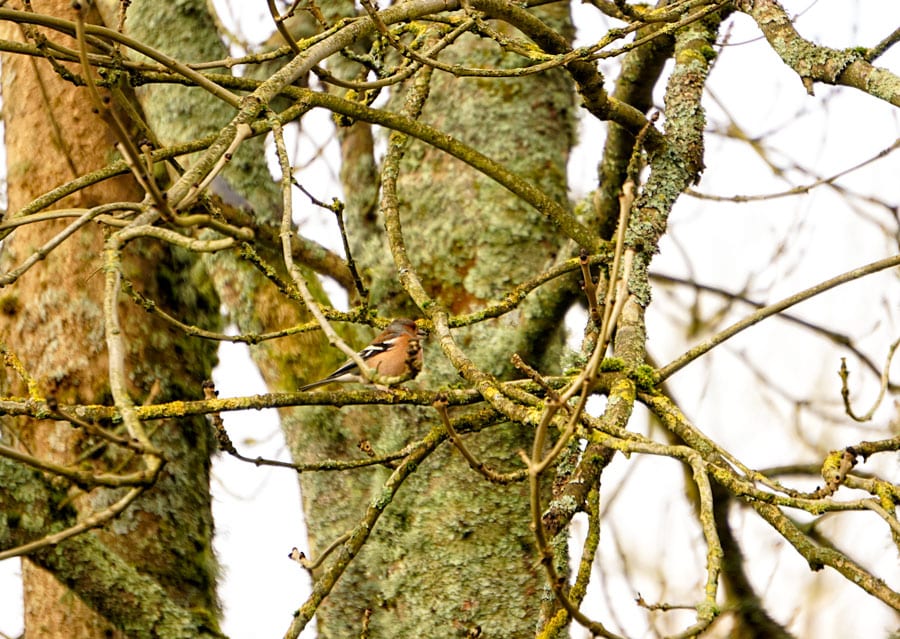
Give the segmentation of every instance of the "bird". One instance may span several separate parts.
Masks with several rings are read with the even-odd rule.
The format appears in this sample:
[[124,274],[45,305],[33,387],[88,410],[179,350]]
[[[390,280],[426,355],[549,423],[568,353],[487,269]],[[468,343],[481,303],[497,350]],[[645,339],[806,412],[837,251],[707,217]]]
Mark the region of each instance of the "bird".
[[[407,318],[396,318],[388,325],[383,332],[373,339],[371,343],[358,352],[360,358],[381,377],[402,378],[398,383],[414,378],[421,370],[423,362],[422,340],[427,336],[426,332],[418,328],[415,321]],[[326,377],[303,386],[297,389],[301,392],[332,383],[363,382],[367,381],[354,361],[350,359]],[[380,388],[386,387],[376,384]]]

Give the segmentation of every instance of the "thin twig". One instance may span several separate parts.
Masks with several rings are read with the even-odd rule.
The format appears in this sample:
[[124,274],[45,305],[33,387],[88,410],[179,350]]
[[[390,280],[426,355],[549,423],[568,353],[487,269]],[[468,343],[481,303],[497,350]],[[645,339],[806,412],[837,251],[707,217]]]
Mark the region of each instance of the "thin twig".
[[850,393],[848,385],[849,371],[846,365],[846,358],[841,358],[841,365],[839,373],[841,380],[841,394],[845,409],[848,416],[855,421],[860,422],[870,421],[883,400],[886,391],[890,384],[890,370],[893,357],[900,343],[900,338],[890,345],[884,367],[881,374],[879,393],[875,401],[870,410],[863,415],[859,416],[853,410],[850,401]]
[[231,160],[239,147],[243,142],[254,134],[250,125],[244,122],[238,122],[235,127],[234,136],[224,151],[199,183],[191,186],[183,197],[174,208],[178,210],[187,209],[212,182],[215,178]]
[[331,542],[331,544],[321,552],[318,558],[314,560],[307,558],[301,551],[297,560],[303,567],[311,573],[313,570],[317,569],[332,552],[346,542],[350,538],[353,530],[344,533]]
[[88,92],[96,110],[102,115],[103,119],[112,130],[118,141],[118,148],[138,183],[152,199],[162,217],[170,222],[174,216],[168,202],[161,192],[149,167],[144,164],[140,153],[115,109],[109,107],[109,99],[104,100],[101,96],[94,80],[92,67],[88,59],[84,17],[80,3],[75,3],[76,13],[76,39],[79,46],[78,50],[84,77]]
[[[104,249],[105,285],[104,289],[103,312],[108,355],[107,359],[109,385],[115,406],[119,413],[130,436],[150,451],[153,447],[135,411],[135,406],[128,390],[127,376],[125,371],[126,351],[120,320],[118,302],[121,278],[121,251],[125,243],[121,235],[127,228],[116,232],[105,242]],[[162,462],[157,456],[149,455],[143,458],[151,469],[158,469]]]
[[579,263],[582,273],[583,289],[588,303],[591,322],[596,326],[599,326],[601,322],[601,313],[597,303],[597,288],[590,270],[588,255],[586,249],[582,248],[580,252]]
[[331,205],[326,204],[315,197],[299,182],[294,181],[294,185],[302,191],[309,198],[312,203],[321,208],[325,208],[333,213],[337,222],[346,258],[346,263],[353,280],[359,300],[365,303],[368,298],[368,290],[361,278],[352,255],[344,221],[344,206],[342,202],[335,198]]
[[[119,500],[103,510],[92,514],[76,524],[57,533],[51,534],[33,542],[0,552],[0,561],[33,553],[40,549],[57,544],[65,540],[102,525],[122,512],[146,490],[146,486],[139,486],[131,489]],[[159,472],[159,467],[150,471],[154,473],[154,479],[150,483],[155,482],[155,473]]]
[[438,413],[451,441],[457,448],[472,469],[480,473],[489,481],[500,484],[506,484],[524,480],[528,473],[527,469],[505,473],[500,473],[487,466],[484,462],[477,460],[464,444],[461,438],[454,428],[448,414],[446,401],[438,400],[432,405]]
[[768,306],[733,324],[702,343],[692,348],[665,366],[656,371],[657,379],[663,381],[685,366],[736,334],[769,317],[832,288],[877,272],[900,265],[900,255],[895,255],[846,272]]
[[0,287],[6,286],[13,283],[33,266],[40,261],[46,258],[50,253],[78,230],[94,219],[116,210],[131,210],[138,211],[143,210],[143,206],[139,204],[120,202],[102,205],[87,210],[78,218],[36,250],[18,267],[0,275]]
[[715,201],[744,203],[743,202],[763,201],[807,193],[818,186],[831,184],[841,177],[864,167],[888,155],[900,147],[900,138],[897,138],[890,146],[880,151],[873,156],[827,177],[820,178],[810,183],[798,186],[779,192],[764,194],[742,194],[725,196],[699,192],[689,188],[685,190],[685,194],[700,199]]
[[[213,428],[220,449],[240,461],[253,464],[258,467],[263,466],[285,468],[299,473],[314,471],[340,471],[379,465],[392,467],[393,462],[408,455],[420,442],[414,442],[397,451],[383,455],[377,456],[373,453],[364,460],[322,460],[310,463],[288,462],[263,458],[258,456],[254,458],[243,455],[237,450],[228,434],[223,421],[219,412],[211,412],[206,414],[207,420]],[[217,398],[217,392],[212,381],[208,380],[203,383],[202,387],[205,399],[212,400]]]
[[25,384],[27,389],[29,399],[33,401],[43,401],[43,396],[36,380],[27,369],[16,353],[10,349],[5,342],[0,341],[0,356],[2,356],[4,365],[10,367]]
[[294,52],[295,54],[299,54],[303,52],[290,32],[285,24],[285,17],[281,16],[279,13],[274,0],[267,0],[267,5],[276,28],[286,42]]
[[80,428],[90,435],[100,438],[121,447],[126,448],[140,454],[151,454],[161,456],[162,454],[158,448],[154,447],[148,449],[144,444],[134,439],[119,436],[89,421],[80,418],[59,406],[55,397],[48,397],[47,402],[48,408],[62,419],[69,422],[75,427]]
[[[848,336],[789,313],[780,313],[776,316],[781,320],[796,324],[821,335],[851,352],[857,358],[872,372],[877,376],[881,376],[881,369],[864,353],[858,348]],[[680,285],[690,287],[702,292],[709,292],[723,297],[731,301],[737,301],[758,309],[766,308],[766,304],[752,299],[741,294],[735,293],[720,287],[699,283],[694,280],[657,273],[650,273],[650,279],[660,282]],[[897,388],[897,384],[892,384],[888,387],[893,390]]]
[[892,46],[900,41],[900,27],[899,27],[873,47],[869,49],[865,56],[866,60],[871,63],[885,52]]

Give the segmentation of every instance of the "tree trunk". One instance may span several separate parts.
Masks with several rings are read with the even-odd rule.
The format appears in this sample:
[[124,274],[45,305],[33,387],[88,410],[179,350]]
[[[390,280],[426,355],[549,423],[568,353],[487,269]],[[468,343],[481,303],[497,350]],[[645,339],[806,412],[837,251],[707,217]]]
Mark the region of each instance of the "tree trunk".
[[[445,637],[480,630],[486,636],[526,636],[534,633],[539,618],[544,580],[530,527],[527,481],[497,487],[472,470],[453,447],[446,444],[418,467],[384,513],[374,533],[317,613],[321,637],[342,637],[359,635],[366,608],[373,611],[368,620],[371,636]],[[408,253],[432,296],[457,315],[502,297],[513,286],[544,269],[565,253],[566,243],[548,221],[498,184],[434,148],[414,141],[401,164],[399,186],[400,214]],[[434,73],[422,120],[472,145],[564,203],[566,196],[566,161],[574,135],[573,86],[562,72],[515,80],[514,86]],[[365,406],[336,409],[305,409],[303,421],[288,425],[289,442],[298,460],[353,457],[356,441],[368,440],[379,455],[397,450],[422,437],[438,420],[433,409]],[[508,354],[517,352],[534,364],[558,362],[562,317],[573,288],[562,286],[500,319],[457,331],[457,337],[479,366],[501,378],[513,374]],[[304,474],[301,479],[312,549],[316,554],[356,523],[368,503],[377,499],[390,469],[370,469],[338,474]],[[370,275],[370,304],[387,317],[417,313],[400,286],[385,234],[383,209],[373,216],[365,201],[348,208],[348,232],[359,270]],[[507,424],[465,438],[478,459],[501,471],[522,468],[516,452],[530,445],[532,431]],[[349,203],[370,190],[359,178],[371,163],[369,153],[360,153],[359,132],[347,134],[342,169]],[[465,37],[441,55],[442,62],[503,67],[503,53],[479,39]],[[452,383],[459,378],[435,344],[426,347],[426,369],[418,379],[431,388]],[[556,27],[568,20],[566,8],[553,8],[542,15]],[[393,101],[399,106],[405,98],[402,89]]]
[[[4,292],[0,325],[2,340],[37,383],[36,394],[65,404],[106,403],[110,392],[102,305],[104,232],[97,226],[85,226]],[[208,487],[210,442],[209,429],[202,419],[193,418],[152,423],[152,441],[163,450],[167,462],[156,484],[110,524],[91,533],[140,572],[153,577],[175,601],[202,613],[214,626],[218,608],[215,592],[216,564],[211,550],[212,524]],[[116,141],[106,123],[97,115],[86,90],[60,78],[46,60],[18,55],[3,55],[3,97],[11,217],[38,196],[78,176],[106,165]],[[129,349],[126,364],[131,394],[136,403],[200,395],[201,382],[208,377],[216,355],[210,345],[190,340],[123,297],[118,304]],[[54,638],[119,636],[110,624],[79,600],[97,601],[117,594],[92,591],[91,579],[77,577],[74,562],[43,570],[40,559],[23,561],[26,636]],[[192,258],[155,243],[132,243],[126,248],[122,272],[143,293],[165,308],[205,324],[218,322],[217,302],[190,281]],[[74,467],[88,459],[112,473],[140,469],[133,453],[102,442],[65,421],[3,418],[4,438],[39,458]],[[15,267],[72,221],[66,219],[22,226],[3,242],[2,272]],[[55,205],[60,208],[86,208],[107,202],[138,202],[144,195],[127,175],[84,189]],[[95,489],[87,494],[72,487],[68,497],[83,517],[120,499],[124,489]],[[35,11],[75,19],[68,1],[34,2]],[[3,38],[23,41],[22,29],[10,22],[2,22]],[[25,395],[21,379],[5,390],[13,394]],[[63,522],[68,503],[62,502],[52,516]],[[79,582],[73,598],[63,583]],[[114,574],[103,575],[104,583],[117,582]]]

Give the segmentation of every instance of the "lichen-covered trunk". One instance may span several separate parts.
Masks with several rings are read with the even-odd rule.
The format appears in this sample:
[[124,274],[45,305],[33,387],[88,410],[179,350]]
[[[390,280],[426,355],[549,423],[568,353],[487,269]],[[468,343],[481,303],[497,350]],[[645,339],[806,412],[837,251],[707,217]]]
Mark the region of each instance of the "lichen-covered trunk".
[[[370,636],[446,637],[481,632],[486,636],[532,636],[538,624],[545,581],[530,526],[527,481],[499,487],[472,470],[453,447],[447,443],[418,467],[386,510],[372,536],[318,612],[320,637],[357,636],[368,608]],[[399,170],[398,196],[403,234],[410,257],[425,282],[429,294],[456,315],[475,310],[488,301],[500,299],[511,287],[548,267],[566,251],[566,242],[548,220],[503,188],[452,157],[416,141],[409,146]],[[562,72],[502,83],[434,72],[421,120],[476,148],[565,203],[567,156],[574,139],[574,104],[572,86]],[[308,416],[288,430],[293,453],[308,461],[316,455],[351,456],[357,440],[368,440],[379,455],[398,449],[424,435],[438,420],[435,410],[372,406],[303,411]],[[458,330],[458,338],[479,366],[501,378],[512,374],[512,353],[553,370],[560,343],[563,310],[573,290],[562,286],[552,295],[538,296],[501,319]],[[387,316],[418,314],[398,283],[398,272],[387,243],[383,208],[375,213],[361,194],[378,191],[359,177],[367,174],[371,157],[360,153],[362,132],[352,130],[345,135],[344,172],[348,206],[348,232],[359,268],[371,277],[371,304]],[[301,480],[313,549],[319,551],[358,521],[367,504],[375,501],[390,470],[379,468],[332,475],[303,475]],[[465,438],[478,459],[500,471],[521,467],[517,452],[531,445],[533,432],[524,427],[500,424]],[[443,62],[474,66],[503,66],[503,53],[478,39],[465,37],[440,56]],[[434,343],[426,349],[426,371],[418,378],[431,387],[460,379]],[[556,7],[542,16],[558,27],[568,19],[565,8]],[[393,97],[398,109],[416,80],[412,80]]]
[[[1,293],[0,339],[37,383],[37,397],[57,399],[60,405],[106,403],[110,397],[102,301],[104,287],[103,232],[99,226],[86,226]],[[99,530],[88,532],[143,574],[152,576],[172,598],[195,610],[203,610],[213,626],[216,618],[215,563],[211,549],[212,523],[208,485],[210,441],[207,425],[199,419],[154,422],[152,439],[168,459],[158,482],[116,520]],[[8,168],[9,217],[43,193],[90,171],[105,166],[115,154],[115,138],[96,112],[86,90],[60,78],[46,60],[19,55],[2,56],[5,137]],[[209,375],[215,356],[209,345],[191,341],[123,297],[119,306],[129,350],[126,363],[131,393],[136,403],[200,395],[200,384]],[[95,611],[98,600],[123,593],[91,591],[91,575],[66,562],[63,549],[50,559],[51,549],[23,561],[26,636],[54,639],[124,636]],[[127,247],[123,270],[134,286],[163,305],[202,322],[217,322],[218,303],[189,283],[192,260],[157,244],[135,243]],[[88,460],[111,473],[135,468],[134,454],[92,437],[64,421],[4,417],[3,438],[40,458],[75,467]],[[0,271],[8,272],[71,222],[71,218],[22,226],[3,241]],[[122,489],[96,489],[85,493],[71,486],[68,502],[50,505],[52,517],[36,535],[57,532],[61,523],[72,524],[70,506],[75,505],[81,517],[102,509],[122,496]],[[128,176],[107,180],[63,200],[53,208],[85,208],[116,201],[137,202],[144,196]],[[33,2],[35,10],[74,20],[69,1]],[[23,381],[7,374],[4,393],[26,395]],[[4,39],[23,41],[22,29],[10,22],[1,23]],[[115,574],[98,574],[98,582],[116,583]],[[80,557],[81,565],[90,565],[92,557]]]

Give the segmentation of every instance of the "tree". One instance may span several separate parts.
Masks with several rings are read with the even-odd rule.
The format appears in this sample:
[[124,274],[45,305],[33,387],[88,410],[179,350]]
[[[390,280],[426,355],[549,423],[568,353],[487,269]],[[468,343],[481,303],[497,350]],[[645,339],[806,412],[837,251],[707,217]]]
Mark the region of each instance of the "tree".
[[[184,618],[188,609],[202,610],[201,622],[216,624],[216,566],[211,546],[212,520],[208,487],[209,455],[214,443],[206,423],[196,416],[144,425],[129,419],[115,434],[99,421],[84,422],[66,410],[73,405],[115,403],[127,411],[134,401],[155,402],[202,397],[195,380],[209,374],[215,350],[129,303],[120,305],[106,276],[139,279],[141,293],[182,314],[190,322],[218,323],[218,306],[210,287],[197,286],[191,279],[192,253],[171,244],[139,240],[103,262],[110,240],[94,221],[99,216],[109,219],[140,201],[142,193],[135,181],[110,172],[102,182],[51,196],[63,212],[44,215],[44,223],[20,227],[8,216],[2,252],[6,286],[1,330],[5,362],[18,374],[5,378],[6,397],[24,397],[44,405],[38,414],[4,419],[4,487],[19,489],[5,494],[5,549],[30,550],[23,570],[28,596],[25,609],[27,632],[34,636],[106,636],[112,627],[130,633],[133,623],[147,622],[128,612],[135,603],[106,596],[111,587],[137,593],[137,582],[157,593],[145,601],[150,607],[162,597]],[[9,206],[19,213],[41,211],[36,198],[85,175],[106,169],[114,139],[85,92],[76,90],[50,66],[40,66],[28,56],[10,56],[4,60]],[[41,43],[42,34],[33,25],[4,21],[5,35]],[[64,597],[67,586],[82,594],[80,600]],[[39,268],[30,268],[39,254],[45,257]],[[76,537],[79,530],[95,528],[97,532]],[[62,11],[69,3],[59,3],[48,11]],[[106,346],[119,350],[110,358]]]
[[[27,10],[2,8],[9,198],[3,241],[4,442],[0,452],[0,557],[24,556],[88,605],[80,609],[43,585],[27,588],[27,634],[70,636],[61,619],[80,618],[79,636],[100,635],[106,622],[127,637],[220,635],[214,590],[207,474],[212,433],[223,450],[240,458],[221,416],[241,408],[277,407],[293,460],[285,463],[299,474],[310,540],[298,561],[310,571],[314,587],[285,628],[294,637],[316,616],[319,636],[567,636],[569,624],[599,636],[663,634],[763,637],[804,635],[815,623],[784,608],[814,609],[816,587],[834,587],[891,625],[900,607],[897,565],[846,541],[879,522],[873,539],[893,555],[900,545],[897,476],[884,454],[899,450],[895,424],[861,432],[849,429],[860,368],[886,393],[897,393],[884,358],[897,347],[885,331],[864,342],[865,317],[834,325],[827,291],[844,282],[896,269],[897,206],[886,196],[845,186],[839,178],[781,164],[770,146],[781,131],[746,131],[712,80],[730,58],[729,29],[751,23],[761,42],[810,93],[837,84],[874,116],[900,105],[898,75],[875,65],[893,53],[897,32],[850,50],[812,43],[777,2],[678,1],[653,7],[601,0],[570,15],[569,4],[414,0],[379,10],[372,2],[270,5],[281,44],[231,59],[204,2],[136,2],[98,4],[103,19],[49,2]],[[735,203],[772,200],[726,184],[730,197],[696,189],[719,185],[726,145],[745,145],[792,188],[785,196],[832,188],[858,228],[877,224],[882,251],[835,278],[818,263],[810,271],[820,286],[769,298],[766,281],[804,257],[789,246],[804,230],[781,224],[765,253],[768,269],[746,259],[724,264],[722,285],[703,280],[704,258],[744,240],[703,217],[702,229],[682,230],[685,195],[733,225]],[[431,331],[421,375],[387,390],[367,384],[299,393],[397,316],[412,317]],[[780,351],[788,350],[782,322],[798,328],[821,358],[835,343],[853,371],[842,370],[842,418],[827,394],[793,380],[794,367],[752,340],[739,352],[743,367],[723,367],[719,355],[764,319]],[[773,409],[771,430],[741,422],[735,387],[822,424],[842,423],[842,436],[754,449],[753,427],[774,441],[789,422]],[[207,383],[213,344],[227,340],[248,343],[271,394],[219,399]],[[333,114],[341,155],[340,190],[310,176],[290,146],[316,108]],[[567,169],[579,112],[593,149],[599,182],[588,194],[570,202]],[[292,211],[338,221],[345,258],[298,231]],[[807,565],[795,593],[766,592],[767,565],[793,572],[797,559]],[[709,394],[739,428],[720,429],[711,421],[695,370],[707,370]],[[888,330],[896,320],[897,282],[886,279],[880,320]],[[686,275],[657,270],[671,246],[684,246]],[[349,300],[346,311],[330,300],[316,273],[338,283]],[[809,318],[791,307],[805,299],[822,300],[824,312]],[[776,553],[753,546],[754,534],[790,548]],[[589,46],[573,48],[574,29],[590,25]],[[577,346],[567,347],[566,318],[579,323]],[[668,535],[658,547],[644,534],[663,524]],[[221,332],[220,303],[239,335]],[[654,494],[672,506],[655,518]],[[897,143],[868,152],[892,159]],[[613,604],[584,598],[598,587]],[[889,407],[867,416],[891,424]],[[265,155],[278,158],[273,181]]]

